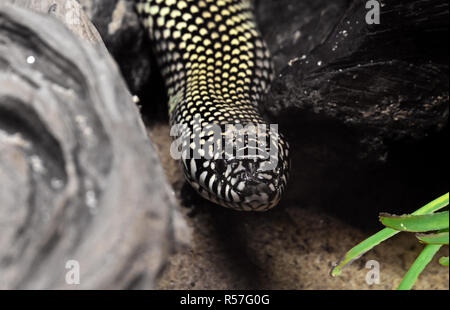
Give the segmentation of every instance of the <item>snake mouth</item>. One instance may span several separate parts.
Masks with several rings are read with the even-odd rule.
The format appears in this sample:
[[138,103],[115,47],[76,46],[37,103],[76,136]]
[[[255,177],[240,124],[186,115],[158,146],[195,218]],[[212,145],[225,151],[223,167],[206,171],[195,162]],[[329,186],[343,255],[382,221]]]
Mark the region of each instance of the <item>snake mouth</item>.
[[267,169],[267,167],[274,164],[269,160],[253,159],[234,159],[218,159],[209,161],[205,160],[196,160],[194,165],[199,168],[195,172],[191,170],[188,180],[199,193],[205,198],[225,207],[231,208],[244,211],[265,211],[274,207],[280,200],[286,182],[283,171],[283,165],[275,165],[275,169]]

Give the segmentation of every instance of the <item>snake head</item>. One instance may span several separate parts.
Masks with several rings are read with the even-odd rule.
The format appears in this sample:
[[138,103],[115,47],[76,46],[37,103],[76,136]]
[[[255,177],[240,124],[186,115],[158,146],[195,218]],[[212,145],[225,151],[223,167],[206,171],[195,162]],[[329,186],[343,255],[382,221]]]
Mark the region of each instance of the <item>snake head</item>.
[[[187,179],[197,192],[205,198],[222,206],[242,211],[266,211],[277,205],[287,184],[289,165],[289,146],[280,135],[267,135],[268,143],[261,152],[250,152],[253,146],[248,139],[242,139],[242,144],[236,143],[238,139],[227,140],[222,144],[222,148],[208,158],[207,152],[201,152],[200,156],[193,159],[183,159],[184,171]],[[199,145],[191,144],[194,149]],[[205,145],[205,142],[199,144]],[[232,147],[228,147],[232,143]]]

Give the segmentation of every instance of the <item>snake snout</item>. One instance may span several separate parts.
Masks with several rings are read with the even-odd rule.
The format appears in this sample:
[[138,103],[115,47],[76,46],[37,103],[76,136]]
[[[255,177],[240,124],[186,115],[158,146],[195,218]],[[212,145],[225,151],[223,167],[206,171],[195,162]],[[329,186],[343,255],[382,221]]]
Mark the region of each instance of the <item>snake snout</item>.
[[281,196],[280,189],[278,186],[281,183],[279,179],[279,174],[276,173],[276,170],[266,170],[259,168],[263,165],[258,165],[258,163],[250,163],[251,168],[245,173],[243,180],[246,185],[241,193],[243,197],[244,202],[257,207],[259,209],[268,210],[277,204]]
[[243,210],[254,211],[264,211],[269,209],[277,204],[281,196],[281,191],[277,184],[280,184],[279,176],[276,172],[276,169],[270,170],[263,169],[265,165],[262,161],[251,159],[242,159],[230,161],[221,160],[216,163],[217,170],[216,171],[218,177],[223,180],[224,189],[223,194],[225,200],[231,203],[236,204],[241,206]]

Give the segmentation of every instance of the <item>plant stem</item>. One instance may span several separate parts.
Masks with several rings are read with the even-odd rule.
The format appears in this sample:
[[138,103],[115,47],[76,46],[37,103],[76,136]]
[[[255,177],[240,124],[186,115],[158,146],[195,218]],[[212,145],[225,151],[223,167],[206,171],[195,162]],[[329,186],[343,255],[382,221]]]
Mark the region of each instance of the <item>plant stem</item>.
[[443,245],[427,245],[422,251],[412,265],[404,277],[397,289],[400,290],[407,290],[411,289],[420,274],[429,263],[437,252]]

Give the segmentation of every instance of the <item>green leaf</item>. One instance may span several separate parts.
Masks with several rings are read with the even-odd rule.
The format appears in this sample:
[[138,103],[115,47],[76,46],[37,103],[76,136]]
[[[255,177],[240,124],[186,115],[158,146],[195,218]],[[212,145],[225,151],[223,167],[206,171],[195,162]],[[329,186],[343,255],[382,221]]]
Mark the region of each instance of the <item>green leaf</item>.
[[[373,248],[382,242],[386,240],[400,232],[389,228],[386,228],[368,238],[357,245],[347,252],[343,258],[335,265],[331,271],[331,276],[338,276],[343,268],[353,261],[357,259]],[[429,214],[437,211],[445,207],[449,204],[449,193],[447,193],[434,200],[412,213],[414,215],[420,215]]]
[[449,193],[447,193],[429,203],[412,213],[412,215],[417,215],[430,214],[435,212],[449,205]]
[[439,262],[442,266],[449,267],[449,257],[441,257],[439,260]]
[[432,234],[417,234],[416,237],[422,242],[428,244],[435,244],[448,245],[449,243],[449,232],[438,232],[440,233]]
[[407,290],[411,289],[420,274],[429,263],[437,252],[443,246],[439,245],[427,245],[422,251],[412,265],[404,277],[397,289],[400,290]]
[[349,251],[346,254],[332,270],[330,275],[334,277],[339,275],[344,267],[360,257],[367,252],[377,245],[393,236],[400,232],[389,228],[386,228],[373,235],[360,243],[354,247]]
[[400,216],[384,214],[380,214],[380,222],[387,227],[397,230],[401,231],[416,232],[423,232],[444,229],[449,227],[449,211],[448,211],[425,215],[406,215]]

